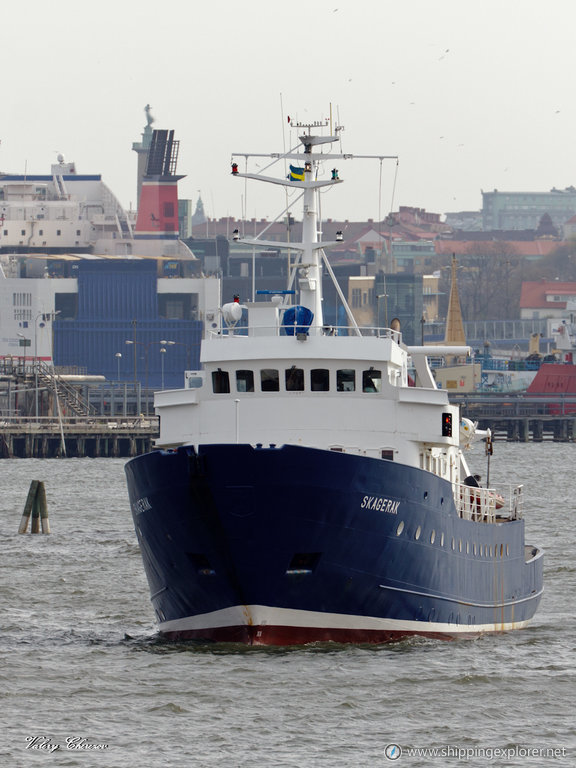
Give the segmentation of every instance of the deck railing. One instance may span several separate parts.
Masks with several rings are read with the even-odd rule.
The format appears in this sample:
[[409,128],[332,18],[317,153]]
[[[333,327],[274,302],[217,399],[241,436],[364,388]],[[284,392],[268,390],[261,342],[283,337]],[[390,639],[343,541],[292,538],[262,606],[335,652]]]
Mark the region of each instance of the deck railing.
[[291,336],[296,337],[313,335],[330,336],[359,336],[391,339],[400,344],[402,340],[402,332],[393,329],[381,327],[364,327],[356,328],[352,326],[337,326],[325,325],[321,327],[287,326],[280,324],[267,326],[263,325],[238,325],[234,327],[226,327],[216,330],[208,329],[206,332],[207,338],[221,338],[231,336],[253,336],[264,335]]
[[475,487],[462,484],[454,484],[454,498],[459,517],[476,522],[494,523],[506,520],[517,520],[522,518],[523,506],[523,486],[499,485],[488,488]]

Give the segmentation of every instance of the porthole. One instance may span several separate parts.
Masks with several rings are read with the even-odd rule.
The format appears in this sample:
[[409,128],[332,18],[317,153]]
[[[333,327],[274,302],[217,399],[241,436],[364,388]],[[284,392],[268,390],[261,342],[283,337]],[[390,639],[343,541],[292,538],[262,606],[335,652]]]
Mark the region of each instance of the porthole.
[[430,537],[430,543],[433,544],[434,544],[436,536],[436,535],[434,530],[432,530]]
[[404,521],[400,521],[397,527],[396,531],[396,535],[399,536],[401,536],[400,535],[404,529]]
[[444,546],[444,542],[445,538],[444,533],[442,532],[440,541],[440,545],[443,547]]
[[414,536],[417,541],[420,537],[421,533],[421,526],[418,526],[415,532]]

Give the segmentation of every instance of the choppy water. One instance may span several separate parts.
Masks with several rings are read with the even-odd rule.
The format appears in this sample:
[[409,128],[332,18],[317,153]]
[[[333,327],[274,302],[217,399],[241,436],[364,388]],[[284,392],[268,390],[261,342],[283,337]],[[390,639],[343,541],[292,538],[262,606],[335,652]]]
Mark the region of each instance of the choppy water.
[[[0,713],[0,766],[104,766],[108,768],[147,766],[306,768],[377,768],[381,766],[576,766],[576,559],[576,444],[497,444],[490,479],[504,483],[511,472],[525,483],[528,539],[546,547],[545,595],[536,619],[527,630],[478,640],[452,642],[413,640],[380,647],[315,646],[296,649],[269,649],[222,646],[168,645],[157,638],[146,584],[130,516],[121,459],[0,460]],[[53,533],[49,536],[16,534],[31,478],[45,481]],[[409,755],[410,747],[445,749],[439,757]],[[404,754],[395,762],[385,756],[389,744],[400,744]],[[482,456],[472,466],[485,475]],[[546,749],[538,757],[527,750]],[[86,750],[88,744],[108,746]]]

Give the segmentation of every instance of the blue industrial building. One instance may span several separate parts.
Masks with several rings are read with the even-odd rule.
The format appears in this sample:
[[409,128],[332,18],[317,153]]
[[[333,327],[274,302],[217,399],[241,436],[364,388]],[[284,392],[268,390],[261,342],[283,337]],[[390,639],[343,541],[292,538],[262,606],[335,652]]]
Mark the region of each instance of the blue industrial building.
[[185,290],[180,280],[169,281],[173,292],[158,291],[158,263],[156,259],[95,259],[76,262],[77,294],[55,292],[55,308],[58,314],[53,325],[54,362],[56,366],[72,366],[84,369],[89,374],[103,375],[109,380],[134,382],[139,381],[144,389],[175,388],[183,386],[184,370],[198,369],[202,328],[196,295]]

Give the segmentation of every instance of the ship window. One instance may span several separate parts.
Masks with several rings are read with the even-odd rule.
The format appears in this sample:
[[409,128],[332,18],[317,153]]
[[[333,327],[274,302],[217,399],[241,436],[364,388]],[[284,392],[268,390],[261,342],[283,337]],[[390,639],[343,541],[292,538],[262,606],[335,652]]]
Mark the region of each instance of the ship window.
[[459,552],[462,552],[462,540],[459,540]]
[[263,392],[279,391],[279,373],[277,369],[261,369],[261,388]]
[[434,544],[436,536],[435,530],[432,530],[430,537],[430,543],[433,544]]
[[311,369],[311,391],[329,391],[329,369]]
[[504,553],[503,550],[503,544],[501,544],[500,547],[500,557],[502,558]]
[[26,230],[21,230],[21,234],[23,237],[26,233]]
[[443,532],[442,531],[440,542],[440,544],[443,548],[444,544],[444,541],[445,537]]
[[470,550],[470,546],[468,540],[466,543],[466,554],[469,554]]
[[453,537],[451,540],[451,546],[452,550],[455,550],[455,540]]
[[473,553],[476,557],[477,553],[477,545],[475,542],[473,545]]
[[213,371],[212,374],[213,389],[214,393],[218,394],[225,393],[229,393],[230,391],[229,373],[220,369]]
[[285,383],[286,391],[304,391],[304,370],[293,365],[291,368],[285,370]]
[[362,391],[366,393],[377,393],[381,391],[382,371],[371,368],[370,369],[362,372]]
[[8,236],[8,230],[5,229],[3,232],[4,236]]
[[56,235],[59,236],[61,235],[61,231],[59,228],[56,232]]
[[386,460],[393,461],[394,459],[394,451],[391,449],[385,449],[381,450],[381,458]]
[[509,556],[509,546],[510,545],[506,544],[506,556]]
[[414,536],[417,541],[420,537],[421,533],[421,526],[418,526],[415,532]]
[[254,392],[254,375],[252,370],[236,370],[236,387],[238,392]]
[[341,392],[346,391],[355,391],[355,371],[352,369],[338,369],[337,372],[337,391]]
[[43,232],[43,230],[39,230],[39,234],[41,237],[44,233]]
[[404,529],[404,521],[400,521],[397,527],[396,531],[396,535],[399,536],[402,532]]

